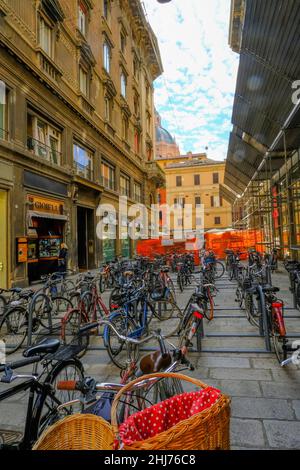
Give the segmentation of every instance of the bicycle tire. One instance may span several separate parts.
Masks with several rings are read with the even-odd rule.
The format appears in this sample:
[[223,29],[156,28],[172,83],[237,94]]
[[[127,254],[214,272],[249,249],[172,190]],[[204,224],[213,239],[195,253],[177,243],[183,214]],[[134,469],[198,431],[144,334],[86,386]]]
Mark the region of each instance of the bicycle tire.
[[[45,376],[44,383],[49,383],[55,390],[57,382],[64,380],[74,380],[79,381],[84,379],[84,369],[82,364],[78,359],[74,358],[66,361],[56,363],[51,371]],[[47,395],[42,402],[38,397],[35,403],[33,410],[33,417],[36,413],[38,425],[36,435],[33,439],[35,440],[44,432],[46,428],[53,424],[63,417],[62,415],[57,413],[57,404]],[[55,395],[61,403],[65,403],[81,396],[81,392],[77,391],[61,391],[56,390]],[[67,414],[72,414],[76,412],[82,411],[82,407],[80,404],[79,410],[68,406]]]
[[1,295],[0,296],[0,319],[2,318],[5,313],[7,306],[7,302],[5,297]]
[[[130,361],[137,361],[139,354],[139,349],[138,345],[129,344],[127,349],[126,342],[119,339],[112,329],[107,326],[106,325],[104,334],[105,338],[105,345],[109,356],[112,361],[118,368],[122,369],[126,369],[127,365],[127,360],[130,359]],[[130,317],[122,313],[117,313],[110,317],[110,322],[121,335],[127,336],[138,328]],[[113,342],[114,338],[116,341],[116,346],[114,346]],[[130,357],[128,359],[128,353]]]
[[216,260],[214,264],[214,275],[215,279],[219,279],[220,278],[224,275],[225,271],[225,269],[224,264],[220,261]]
[[5,353],[8,355],[13,353],[17,351],[23,344],[28,333],[28,313],[26,308],[21,306],[16,306],[8,309],[2,318],[0,324],[0,338],[5,344]]
[[[187,342],[189,334],[190,334],[192,325],[195,321],[195,318],[192,312],[191,312],[188,317],[185,321],[185,325],[183,330],[180,336],[179,344],[179,348],[186,346],[186,342]],[[200,326],[201,321],[199,318],[197,321],[197,326],[192,338],[188,341],[190,341],[190,345],[187,346],[188,348],[194,345],[191,343],[191,339],[195,337],[198,330]]]
[[99,289],[100,293],[104,293],[105,289],[106,289],[106,285],[104,275],[100,275],[99,284]]
[[[71,309],[64,318],[62,323],[61,334],[61,338],[65,345],[70,345],[76,341],[80,327],[84,325],[87,321],[85,317],[84,317],[79,309]],[[78,358],[82,358],[85,354],[88,348],[89,344],[89,335],[84,335],[81,339],[82,343],[82,347],[80,353],[76,354]]]

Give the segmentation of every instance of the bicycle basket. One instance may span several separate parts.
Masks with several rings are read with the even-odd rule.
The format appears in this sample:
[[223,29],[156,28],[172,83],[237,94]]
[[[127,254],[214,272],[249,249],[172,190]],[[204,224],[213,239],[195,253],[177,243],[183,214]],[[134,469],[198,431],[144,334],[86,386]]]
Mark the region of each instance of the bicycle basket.
[[[157,373],[144,376],[132,381],[121,389],[115,397],[112,407],[111,422],[118,441],[115,441],[115,446],[125,450],[226,450],[230,448],[229,442],[230,399],[218,390],[205,384],[198,380],[178,373]],[[163,401],[132,415],[118,428],[116,412],[118,403],[122,395],[140,381],[151,378],[169,378],[187,381],[199,387],[200,391],[184,393]]]
[[110,424],[100,417],[90,414],[74,414],[59,421],[47,429],[40,437],[33,447],[33,450],[112,450],[114,437]]

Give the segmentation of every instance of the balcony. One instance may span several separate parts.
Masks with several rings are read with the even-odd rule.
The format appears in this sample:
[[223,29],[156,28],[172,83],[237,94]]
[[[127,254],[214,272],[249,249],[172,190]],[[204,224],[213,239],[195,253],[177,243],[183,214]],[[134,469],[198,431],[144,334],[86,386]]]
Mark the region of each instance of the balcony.
[[62,71],[48,55],[40,48],[37,49],[39,63],[41,70],[52,79],[57,82],[62,75]]
[[60,165],[61,161],[62,153],[51,147],[35,139],[28,135],[27,140],[27,146],[28,150],[32,151],[35,155],[42,158],[51,163],[56,165]]
[[146,162],[146,167],[148,175],[148,179],[153,181],[156,185],[157,188],[164,187],[166,182],[165,175],[164,171],[161,168],[156,161],[148,161],[150,162]]

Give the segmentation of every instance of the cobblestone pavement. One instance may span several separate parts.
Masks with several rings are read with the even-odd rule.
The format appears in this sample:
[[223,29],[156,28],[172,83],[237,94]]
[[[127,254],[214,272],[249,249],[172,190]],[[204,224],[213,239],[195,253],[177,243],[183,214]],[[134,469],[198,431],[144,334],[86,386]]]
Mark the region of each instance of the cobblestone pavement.
[[[274,353],[258,352],[222,352],[221,349],[250,350],[264,350],[264,342],[262,338],[254,336],[258,331],[248,323],[243,312],[237,309],[234,299],[234,286],[225,277],[218,281],[219,292],[215,300],[216,304],[215,319],[209,324],[205,324],[205,338],[203,342],[203,352],[190,354],[190,358],[196,367],[195,371],[187,373],[217,387],[232,397],[231,434],[231,449],[300,449],[300,366],[290,365],[284,369],[280,367]],[[100,339],[94,337],[92,347],[83,359],[86,373],[102,381],[114,381],[119,379],[119,370],[110,363],[106,350],[100,349],[102,345]],[[0,405],[0,429],[20,431],[24,425],[26,396],[21,395]],[[292,296],[290,292],[287,273],[283,269],[273,275],[273,285],[281,287],[280,296],[285,302],[285,314],[288,334],[296,333],[300,335],[300,312],[292,308]],[[188,287],[183,294],[177,293],[177,301],[181,307],[185,305],[193,289]],[[220,333],[229,335],[236,333],[236,336],[219,336]],[[19,353],[10,358],[15,359],[21,357]],[[0,390],[7,386],[1,385]],[[103,297],[107,300],[108,294]],[[241,334],[250,336],[238,336]]]

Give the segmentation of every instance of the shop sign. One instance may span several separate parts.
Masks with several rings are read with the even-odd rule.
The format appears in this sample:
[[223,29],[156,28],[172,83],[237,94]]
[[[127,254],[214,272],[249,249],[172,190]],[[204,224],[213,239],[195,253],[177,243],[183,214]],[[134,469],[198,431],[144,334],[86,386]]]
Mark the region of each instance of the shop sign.
[[63,212],[64,204],[60,201],[58,201],[37,196],[29,195],[28,200],[30,204],[30,210],[33,210],[47,213],[58,214],[63,214]]
[[18,263],[23,263],[27,262],[28,256],[28,249],[27,238],[23,237],[24,238],[18,238],[17,241],[17,259]]

